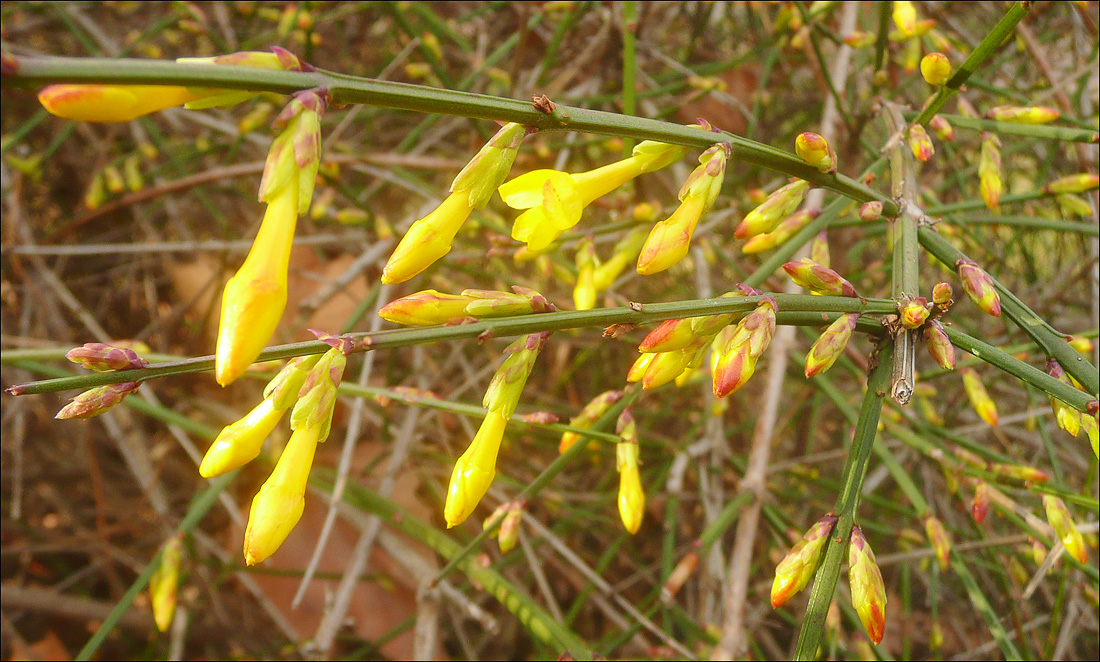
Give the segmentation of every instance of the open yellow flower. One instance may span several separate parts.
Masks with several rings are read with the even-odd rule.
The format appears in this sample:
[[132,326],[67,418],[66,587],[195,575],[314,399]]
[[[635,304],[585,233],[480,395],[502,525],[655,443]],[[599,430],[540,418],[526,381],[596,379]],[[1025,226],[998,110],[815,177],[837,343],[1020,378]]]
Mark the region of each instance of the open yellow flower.
[[585,207],[643,173],[660,169],[682,158],[687,148],[650,141],[646,141],[636,146],[631,157],[584,173],[571,174],[549,169],[531,171],[504,183],[498,190],[505,203],[515,209],[526,209],[513,224],[512,238],[527,243],[529,250],[538,252],[545,249],[566,230],[577,224]]

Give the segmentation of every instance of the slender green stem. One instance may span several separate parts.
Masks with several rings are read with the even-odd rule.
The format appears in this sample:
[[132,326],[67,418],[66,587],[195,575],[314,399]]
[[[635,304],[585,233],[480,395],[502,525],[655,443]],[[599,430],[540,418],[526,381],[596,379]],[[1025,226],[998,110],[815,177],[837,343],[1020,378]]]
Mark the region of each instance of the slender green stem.
[[842,475],[843,486],[834,507],[834,514],[839,517],[827,544],[822,563],[817,572],[799,637],[795,660],[814,660],[825,628],[825,620],[846,555],[850,534],[854,524],[862,485],[874,443],[883,397],[888,386],[891,372],[893,344],[887,340],[882,346],[876,366],[869,377],[854,436]]
[[1031,3],[1016,2],[975,48],[945,85],[941,87],[925,106],[913,123],[926,124],[942,107],[948,98],[956,94],[965,82],[1004,41],[1014,31],[1015,27],[1026,15]]
[[[1011,216],[978,215],[974,216],[958,217],[951,220],[951,224],[963,227],[973,225],[1000,225],[1040,230],[1050,230],[1066,233],[1074,233],[1092,237],[1100,236],[1100,227],[1086,221],[1066,221],[1028,216]],[[883,225],[891,221],[884,219],[868,222],[856,218],[847,218],[831,223],[829,227],[844,227],[859,226],[868,228],[868,235],[874,232],[880,232]]]
[[975,608],[981,615],[998,645],[1004,654],[1007,660],[1020,660],[1024,659],[1010,638],[1000,621],[1000,617],[985,596],[963,559],[957,554],[952,554],[951,561],[952,568],[958,576]]
[[[737,297],[693,300],[653,304],[636,304],[632,307],[595,309],[583,311],[566,311],[492,319],[464,325],[405,328],[347,335],[359,341],[359,348],[373,350],[470,338],[509,337],[538,332],[617,324],[644,324],[672,319],[731,312],[748,312],[756,306],[761,297]],[[214,368],[214,357],[207,356],[160,364],[154,364],[142,369],[88,374],[9,387],[8,392],[13,395],[30,395],[205,371]],[[886,300],[775,294],[780,310],[777,320],[785,324],[787,318],[806,324],[820,323],[820,316],[814,323],[814,315],[797,317],[799,313],[858,313],[878,315],[894,312],[893,303]],[[329,346],[316,340],[269,347],[256,360],[263,361],[285,359],[327,351]],[[6,354],[0,361],[7,362]]]
[[[635,115],[636,109],[635,99],[636,59],[636,36],[638,9],[636,1],[631,0],[622,3],[622,16],[623,66],[622,77],[623,81],[622,102],[622,110],[625,115],[631,116]],[[629,155],[629,146],[626,151]]]
[[[1008,317],[1026,334],[1032,338],[1048,355],[1058,360],[1067,373],[1074,377],[1094,399],[1100,396],[1100,374],[1084,357],[1070,346],[1063,335],[1052,328],[1012,293],[990,275],[1000,296],[1002,312]],[[957,260],[968,257],[928,226],[919,229],[919,241],[924,248],[946,266],[954,268]]]
[[[900,216],[894,220],[892,254],[893,265],[892,294],[899,307],[919,296],[919,250],[917,238],[918,219],[913,210],[917,199],[915,158],[904,142],[898,141],[892,149],[890,155],[892,192],[895,199],[902,208]],[[891,396],[901,405],[907,404],[911,398],[915,384],[916,331],[899,327],[895,337],[896,346],[893,355],[894,362],[891,383]],[[901,113],[901,107],[896,104],[887,104],[885,118],[889,134],[905,130],[906,125]]]
[[305,89],[326,88],[336,104],[358,103],[417,112],[437,113],[520,123],[545,131],[576,131],[708,148],[717,142],[729,142],[735,159],[780,171],[862,202],[878,200],[884,203],[884,213],[892,215],[898,212],[894,203],[880,193],[849,177],[821,173],[791,153],[726,132],[715,132],[656,120],[567,106],[558,104],[550,114],[538,110],[529,102],[471,93],[369,79],[325,71],[300,72],[129,59],[19,57],[16,73],[2,78],[3,86],[33,87],[57,83],[157,84],[265,91],[288,94]]
[[[1070,142],[1095,143],[1097,134],[1096,130],[1057,126],[1027,124],[953,115],[940,115],[955,127],[983,131],[989,131],[1000,134],[1016,135],[1042,139]],[[911,111],[903,115],[910,121],[917,117],[918,113]]]
[[[961,211],[988,210],[984,201],[980,197],[954,203],[925,207],[925,213],[931,215],[946,215]],[[1002,196],[999,205],[1002,209],[1005,205],[1021,202],[1025,202],[1055,195],[1040,189],[1024,193]]]

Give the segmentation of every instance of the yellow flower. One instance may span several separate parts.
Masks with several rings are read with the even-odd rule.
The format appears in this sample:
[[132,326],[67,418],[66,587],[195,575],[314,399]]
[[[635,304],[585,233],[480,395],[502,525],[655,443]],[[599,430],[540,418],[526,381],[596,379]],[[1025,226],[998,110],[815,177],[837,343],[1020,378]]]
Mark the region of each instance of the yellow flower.
[[644,513],[645,505],[645,495],[641,484],[638,463],[639,447],[637,443],[624,442],[617,444],[617,468],[620,474],[620,485],[618,495],[618,507],[621,519],[625,527],[631,534],[635,534],[639,530]]
[[304,509],[304,496],[321,426],[300,426],[292,435],[273,472],[253,499],[244,541],[244,554],[247,565],[254,565],[267,559],[278,549],[299,520]]
[[527,209],[515,221],[512,231],[512,238],[527,243],[530,251],[542,251],[566,230],[577,224],[585,207],[643,173],[660,169],[682,158],[687,148],[650,141],[646,141],[636,146],[631,157],[584,173],[572,174],[546,169],[532,171],[504,183],[498,190],[505,203],[514,209]]
[[171,624],[177,603],[177,594],[182,554],[182,533],[171,537],[163,546],[160,565],[150,578],[149,585],[150,601],[157,629],[161,632],[165,632]]
[[200,476],[210,478],[221,475],[246,464],[257,457],[265,440],[281,419],[286,410],[274,408],[274,398],[266,398],[243,418],[223,428],[205,455],[199,469]]
[[451,528],[466,520],[486,493],[495,476],[496,459],[508,419],[500,410],[488,412],[472,442],[456,463],[450,481],[444,511],[447,527]]
[[294,179],[269,202],[260,230],[242,267],[226,284],[223,295],[216,355],[216,381],[225,387],[239,377],[256,359],[276,330],[286,304],[287,292],[287,272],[291,248],[298,212],[298,181]]
[[[256,92],[249,91],[173,86],[97,84],[55,84],[44,88],[38,95],[39,101],[47,111],[56,116],[76,121],[95,122],[123,122],[168,108],[186,105],[190,110],[236,104],[255,96]],[[204,64],[246,66],[270,69],[301,70],[301,63],[294,55],[283,49],[277,48],[272,52],[241,52],[210,58],[181,58],[177,61],[184,64]]]
[[143,85],[55,84],[45,88],[38,95],[39,101],[47,111],[56,116],[69,120],[89,122],[125,122],[148,114],[194,101],[203,95],[184,87]]
[[415,222],[409,229],[384,267],[381,280],[385,284],[398,283],[407,281],[450,252],[452,243],[458,231],[466,220],[473,208],[469,202],[469,192],[459,191],[451,194],[434,210],[427,216]]

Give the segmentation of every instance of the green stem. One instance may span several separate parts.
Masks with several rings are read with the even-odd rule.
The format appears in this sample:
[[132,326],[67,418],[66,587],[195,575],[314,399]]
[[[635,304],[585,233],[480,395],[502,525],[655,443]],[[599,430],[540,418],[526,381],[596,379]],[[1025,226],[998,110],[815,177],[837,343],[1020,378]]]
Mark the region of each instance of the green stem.
[[869,378],[854,436],[843,472],[843,487],[833,508],[838,520],[829,538],[821,565],[817,572],[799,637],[795,660],[814,660],[825,628],[825,620],[845,558],[859,500],[861,488],[874,442],[884,394],[889,382],[893,349],[892,343],[887,342],[882,345],[877,364]]
[[[915,158],[904,142],[899,141],[890,152],[892,194],[902,207],[901,215],[894,221],[892,255],[893,265],[892,294],[900,307],[919,295],[919,254],[917,236],[918,218],[913,212],[917,197],[916,183],[917,173]],[[894,363],[891,384],[891,396],[901,405],[907,404],[912,396],[915,380],[916,331],[900,327],[895,336],[896,346],[893,356]],[[900,106],[887,103],[885,117],[889,134],[904,131],[906,127]]]
[[568,106],[560,104],[549,114],[536,110],[531,102],[408,84],[374,80],[326,71],[300,72],[129,59],[18,57],[17,73],[2,78],[3,86],[37,87],[52,83],[152,84],[226,88],[290,94],[303,89],[326,88],[336,104],[357,103],[417,112],[436,113],[519,123],[545,131],[575,131],[678,144],[705,149],[718,142],[729,142],[735,159],[776,170],[803,179],[861,202],[882,200],[887,216],[897,213],[896,205],[885,196],[848,177],[821,173],[792,154],[727,132],[714,132],[666,122]]
[[1026,15],[1031,3],[1016,2],[983,39],[944,86],[937,91],[914,121],[914,123],[926,124],[942,107],[948,98],[956,94],[965,82],[1004,41],[1014,31],[1015,27]]
[[[360,349],[382,349],[482,337],[509,337],[538,332],[617,324],[644,324],[672,319],[731,312],[748,312],[756,306],[761,297],[733,297],[650,304],[636,304],[632,307],[595,309],[583,311],[567,311],[484,320],[473,324],[392,329],[373,333],[357,333],[346,336],[359,341]],[[214,368],[214,357],[207,356],[160,364],[154,364],[142,369],[87,374],[13,386],[7,390],[11,395],[30,395],[205,371]],[[820,313],[857,313],[879,315],[895,312],[894,303],[887,300],[803,295],[775,294],[780,310],[776,320],[781,323],[821,324]],[[279,360],[326,352],[330,347],[318,340],[269,347],[261,353],[257,361]],[[0,358],[5,363],[10,360],[6,351]]]
[[[1097,134],[1096,130],[1057,126],[1026,124],[954,115],[940,115],[955,127],[1042,139],[1070,142],[1095,143]],[[919,115],[911,111],[904,114],[907,120],[912,120]]]
[[[1023,332],[1029,336],[1051,357],[1056,358],[1068,374],[1074,377],[1094,399],[1100,396],[1100,374],[1085,358],[1068,344],[1064,336],[1052,328],[998,281],[990,276],[1000,296],[1002,310]],[[928,226],[919,229],[919,241],[924,248],[946,266],[954,269],[956,261],[967,256]]]

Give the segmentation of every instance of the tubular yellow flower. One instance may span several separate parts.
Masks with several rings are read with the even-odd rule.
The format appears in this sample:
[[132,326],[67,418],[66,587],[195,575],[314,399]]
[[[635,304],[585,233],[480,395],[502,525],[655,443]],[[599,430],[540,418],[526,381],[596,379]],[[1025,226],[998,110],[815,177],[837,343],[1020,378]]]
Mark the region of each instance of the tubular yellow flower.
[[518,148],[527,132],[523,125],[508,122],[482,148],[454,179],[451,185],[451,194],[432,212],[411,226],[383,268],[382,282],[387,284],[407,281],[450,252],[452,242],[473,209],[480,209],[486,205],[494,192],[507,176],[518,152]]
[[496,459],[508,419],[499,410],[488,412],[472,442],[456,463],[450,481],[444,511],[445,520],[449,529],[466,520],[486,493],[495,476]]
[[999,106],[988,111],[986,115],[989,119],[1029,124],[1045,124],[1057,120],[1061,114],[1056,109],[1040,106],[1025,107]]
[[735,230],[734,238],[745,239],[774,230],[781,220],[793,213],[801,203],[804,195],[810,187],[809,181],[797,179],[770,194],[764,202],[747,214]]
[[1042,499],[1048,521],[1065,547],[1067,552],[1075,559],[1083,564],[1088,563],[1088,552],[1082,535],[1073,520],[1065,504],[1060,498],[1050,495],[1043,495]]
[[620,442],[617,446],[617,469],[620,475],[620,483],[618,495],[618,507],[621,519],[625,527],[631,534],[635,534],[639,529],[644,515],[645,503],[645,496],[640,479],[638,464],[639,447],[636,442]]
[[244,541],[244,554],[247,565],[255,565],[267,559],[279,548],[301,517],[304,507],[304,496],[321,426],[300,426],[293,433],[270,476],[253,499]]
[[379,309],[378,314],[387,321],[410,326],[427,326],[445,323],[450,320],[465,317],[466,307],[476,297],[443,293],[429,289],[392,301]]
[[688,252],[692,235],[700,219],[712,206],[721,189],[727,160],[731,149],[728,143],[721,143],[706,150],[699,158],[700,164],[692,173],[679,192],[681,204],[671,216],[654,227],[642,248],[637,267],[638,274],[650,275],[667,269],[681,260]]
[[577,224],[585,207],[643,173],[660,169],[682,158],[687,148],[650,141],[645,141],[635,147],[631,157],[584,173],[572,174],[546,169],[532,171],[504,183],[498,190],[505,203],[514,209],[527,209],[515,221],[512,230],[512,238],[526,242],[529,250],[538,252],[545,249],[564,231]]
[[465,222],[473,208],[469,202],[469,194],[466,190],[452,193],[432,212],[412,225],[406,233],[384,267],[381,280],[385,284],[399,283],[411,279],[436,261],[450,252],[452,243],[458,231]]
[[818,520],[789,551],[776,568],[771,593],[771,604],[773,609],[778,608],[807,586],[815,573],[829,536],[838,519],[830,514]]
[[[146,85],[81,84],[55,84],[44,88],[38,95],[39,101],[47,111],[56,116],[76,121],[95,122],[123,122],[168,108],[185,105],[189,108],[196,109],[236,104],[255,96],[256,92],[234,90]],[[210,58],[181,58],[176,61],[183,63],[246,66],[271,69],[302,70],[303,65],[294,55],[277,47],[274,52],[241,52]]]
[[44,108],[56,117],[77,121],[104,123],[129,121],[148,114],[201,99],[203,94],[184,87],[140,85],[92,85],[56,84],[45,87],[37,97]]
[[177,602],[177,595],[181,561],[182,557],[182,533],[171,537],[163,546],[160,564],[149,580],[150,601],[156,626],[160,632],[165,632],[171,624]]
[[742,254],[754,254],[773,249],[783,244],[812,220],[820,214],[820,210],[812,209],[797,212],[783,220],[775,229],[770,232],[751,237],[742,247]]
[[917,20],[916,11],[911,1],[895,1],[893,4],[892,18],[898,30],[906,39],[915,36]]
[[635,260],[649,234],[645,228],[636,228],[616,244],[611,257],[601,264],[597,264],[593,274],[593,285],[597,292],[603,291],[610,287],[616,279],[629,264]]
[[298,183],[295,178],[269,202],[260,230],[242,267],[227,283],[223,294],[216,355],[216,381],[224,387],[237,379],[256,359],[276,330],[286,305],[287,291],[287,271],[298,211]]
[[246,464],[257,457],[265,440],[281,419],[286,410],[274,408],[274,398],[266,398],[243,418],[223,428],[205,455],[199,469],[200,475],[205,478],[211,478],[221,475]]

